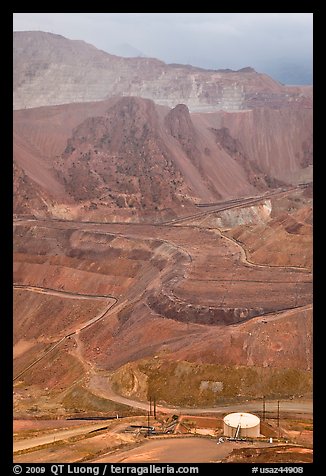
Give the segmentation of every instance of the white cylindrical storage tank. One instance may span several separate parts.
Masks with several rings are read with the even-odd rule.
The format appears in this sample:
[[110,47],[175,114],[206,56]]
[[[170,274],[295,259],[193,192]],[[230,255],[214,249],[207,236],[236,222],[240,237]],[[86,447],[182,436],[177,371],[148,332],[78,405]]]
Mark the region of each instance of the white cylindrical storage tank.
[[248,413],[232,413],[225,416],[223,420],[224,424],[224,435],[228,437],[260,437],[260,419],[255,415]]

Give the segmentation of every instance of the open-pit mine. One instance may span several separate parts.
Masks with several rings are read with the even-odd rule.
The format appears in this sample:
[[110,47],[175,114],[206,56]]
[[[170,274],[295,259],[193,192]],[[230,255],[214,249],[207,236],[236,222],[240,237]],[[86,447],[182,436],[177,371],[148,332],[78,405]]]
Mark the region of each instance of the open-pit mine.
[[[85,43],[42,32],[16,32],[14,39],[14,350],[14,462],[69,462],[94,461],[128,462],[205,461],[269,461],[310,462],[312,457],[312,87],[286,87],[250,68],[234,72],[208,71],[146,58],[126,59],[106,54]],[[261,436],[251,443],[252,453],[248,460],[245,441],[223,441],[223,417],[230,412],[250,411],[261,418]],[[83,62],[90,65],[83,75]]]

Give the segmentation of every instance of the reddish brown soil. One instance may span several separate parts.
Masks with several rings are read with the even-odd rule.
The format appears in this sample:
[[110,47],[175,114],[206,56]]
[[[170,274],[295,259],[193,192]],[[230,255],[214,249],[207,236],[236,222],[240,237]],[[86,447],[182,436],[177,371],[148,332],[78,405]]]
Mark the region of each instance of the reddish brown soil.
[[[156,395],[159,404],[205,409],[218,403],[242,402],[267,396],[271,399],[310,396],[312,361],[312,188],[310,183],[312,168],[312,91],[308,88],[285,87],[250,69],[239,72],[207,72],[148,59],[122,60],[85,45],[42,33],[38,36],[43,48],[35,49],[34,34],[27,34],[21,48],[25,55],[15,58],[15,101],[41,105],[51,102],[43,73],[59,61],[58,78],[69,77],[70,91],[60,87],[61,101],[75,100],[79,82],[74,75],[81,59],[89,61],[89,70],[82,76],[81,85],[93,84],[96,70],[100,79],[91,90],[80,88],[80,100],[103,99],[97,91],[104,71],[107,85],[113,87],[114,97],[97,101],[14,111],[14,413],[20,418],[53,418],[74,414],[130,414],[141,411],[150,396]],[[311,423],[283,420],[281,428],[284,437],[306,447],[249,448],[212,446],[202,458],[217,461],[236,449],[226,461],[271,462],[311,462]],[[77,444],[37,451],[37,461],[75,461],[112,450],[131,441],[126,438],[99,435]],[[243,87],[240,110],[231,112],[191,113],[185,104],[213,106],[216,99],[221,102],[236,80]],[[174,443],[156,444],[147,452],[116,455],[117,460],[130,461],[144,457],[149,461],[165,461]],[[74,423],[15,422],[14,431],[42,431]],[[221,419],[190,417],[201,428],[221,431]],[[137,97],[139,85],[164,104],[170,104],[171,95],[180,99],[171,108]],[[157,89],[158,73],[166,78],[165,98],[161,97]],[[274,423],[262,423],[262,430],[273,437],[279,432]],[[184,457],[200,443],[192,441],[190,445],[179,443]],[[26,69],[30,53],[45,56]],[[194,84],[203,84],[202,98],[192,94]],[[113,76],[123,68],[126,74],[117,84]],[[182,80],[168,85],[169,74]],[[107,98],[112,91],[102,87],[99,92]],[[16,461],[32,461],[33,457],[21,455]],[[114,401],[114,391],[130,398],[127,402],[121,395]],[[19,43],[25,35],[19,33],[15,38]],[[38,80],[44,94],[40,100]],[[176,462],[182,457],[174,451]]]
[[82,422],[75,420],[16,420],[16,418],[13,422],[13,432],[30,431],[30,430],[35,431],[41,431],[49,429],[62,428],[67,428],[73,426],[80,426]]
[[[243,365],[307,370],[311,368],[311,274],[306,269],[253,265],[245,262],[238,245],[215,231],[193,228],[172,226],[71,224],[50,221],[39,225],[35,222],[17,225],[15,247],[18,253],[15,265],[15,282],[60,289],[62,283],[65,291],[94,294],[109,295],[118,298],[118,303],[107,316],[81,332],[79,337],[83,358],[101,367],[114,369],[130,361],[152,356],[159,352],[164,352],[165,358],[228,365]],[[53,315],[47,338],[47,342],[56,342],[60,336],[63,315],[60,311],[57,318]],[[33,307],[50,298],[35,294],[29,308],[34,319],[40,319],[44,314]],[[28,349],[19,356],[18,362],[27,362],[35,352]],[[40,362],[32,371],[32,382],[40,381],[37,375],[42,366]],[[68,346],[67,351],[80,360],[81,355],[75,354],[74,347]],[[61,300],[53,296],[52,301],[69,305],[69,299]],[[80,323],[86,321],[87,305],[80,316]],[[100,303],[94,301],[89,309],[91,314]],[[17,327],[21,326],[19,317],[26,313],[17,313]],[[20,241],[19,234],[29,239]],[[43,255],[36,254],[37,249],[42,250]],[[63,325],[67,332],[70,326]]]
[[215,202],[221,199],[255,194],[288,183],[299,182],[311,162],[312,112],[310,108],[289,107],[281,110],[265,108],[233,113],[217,112],[209,114],[190,113],[185,105],[178,105],[173,109],[155,105],[152,101],[133,97],[116,98],[96,103],[75,104],[14,112],[15,213],[70,218],[79,217],[83,220],[114,221],[162,220],[191,212],[197,202]]
[[291,213],[284,212],[271,220],[267,224],[252,226],[239,226],[232,229],[228,234],[244,245],[248,251],[249,258],[256,263],[265,264],[272,262],[280,266],[303,266],[310,269],[312,268],[312,210],[311,206],[305,206]]
[[181,416],[180,416],[178,421],[180,422],[184,422],[185,424],[189,423],[197,428],[218,429],[224,428],[223,427],[223,423],[221,418],[213,418],[196,416],[190,415],[191,416],[183,415]]
[[107,461],[121,463],[156,463],[189,463],[212,462],[217,462],[228,454],[237,443],[222,447],[216,445],[216,441],[212,439],[200,438],[169,438],[162,440],[149,440],[139,447],[126,451],[118,452],[114,455],[110,455],[98,458],[94,461],[103,463]]
[[[312,151],[308,148],[312,135],[312,109],[300,108],[271,109],[266,106],[239,114],[224,112],[220,119],[220,127],[226,127],[229,135],[240,143],[244,154],[253,161],[256,166],[267,175],[267,181],[272,178],[286,182],[291,181],[296,171],[301,168],[303,163],[307,165],[311,163]],[[211,124],[217,123],[213,119],[213,115],[207,115]],[[301,131],[299,136],[297,130]]]
[[293,446],[277,446],[279,447],[265,448],[240,448],[234,449],[230,456],[229,456],[222,462],[229,463],[281,463],[313,463],[313,449]]

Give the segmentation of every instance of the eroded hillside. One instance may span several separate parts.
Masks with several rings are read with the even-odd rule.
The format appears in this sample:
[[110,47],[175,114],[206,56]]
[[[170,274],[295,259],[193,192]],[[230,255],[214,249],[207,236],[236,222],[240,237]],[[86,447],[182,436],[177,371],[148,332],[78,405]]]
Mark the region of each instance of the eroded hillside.
[[97,101],[116,96],[137,96],[154,100],[158,104],[174,107],[180,103],[185,103],[192,110],[210,111],[222,109],[227,110],[235,110],[250,109],[264,105],[276,108],[280,108],[299,101],[303,105],[311,105],[311,88],[293,88],[286,87],[264,74],[258,73],[250,67],[238,71],[226,70],[207,70],[184,65],[170,65],[153,58],[124,58],[108,54],[82,41],[75,41],[50,33],[31,31],[14,32],[14,109],[20,109],[77,102]]
[[312,363],[312,88],[286,87],[249,68],[239,71],[208,71],[180,65],[169,65],[151,58],[125,59],[106,54],[87,44],[40,32],[21,32],[14,35],[14,109],[14,153],[14,391],[15,415],[26,418],[68,416],[82,413],[107,414],[148,411],[148,398],[155,396],[161,409],[171,413],[188,406],[204,413],[208,406],[265,397],[272,399],[311,396]]
[[[110,403],[119,393],[133,401],[146,400],[153,391],[162,404],[209,405],[215,400],[226,401],[245,397],[256,398],[262,393],[274,397],[306,394],[311,388],[312,344],[311,327],[312,309],[311,305],[312,277],[310,267],[278,263],[274,255],[266,254],[265,264],[256,263],[254,257],[247,258],[243,245],[227,236],[223,227],[203,225],[197,217],[197,225],[183,221],[172,225],[71,223],[47,221],[18,221],[15,227],[15,364],[17,411],[28,412],[28,402],[19,389],[30,385],[35,395],[43,395],[38,410],[39,414],[55,411],[71,412],[74,393],[78,409],[110,408],[91,403],[99,398]],[[197,378],[169,397],[164,381],[186,379],[190,372],[195,372]],[[283,213],[287,198],[272,199],[278,213]],[[305,200],[304,189],[287,193],[288,200],[292,196]],[[244,221],[246,208],[240,207],[227,212],[237,217],[241,213]],[[217,220],[215,212],[203,215],[203,220]],[[250,375],[250,388],[243,387],[243,377]],[[175,362],[180,362],[180,370],[175,369]],[[312,245],[301,243],[308,251]],[[293,228],[291,236],[301,230]],[[266,223],[274,218],[264,216]]]
[[14,117],[14,139],[15,185],[14,212],[20,214],[59,218],[101,221],[161,221],[192,213],[199,203],[214,203],[228,199],[259,194],[311,179],[311,167],[306,145],[312,136],[312,109],[289,108],[283,111],[266,109],[237,113],[190,114],[186,105],[179,105],[172,109],[156,106],[152,101],[133,97],[125,97],[94,103],[51,107],[15,112]]

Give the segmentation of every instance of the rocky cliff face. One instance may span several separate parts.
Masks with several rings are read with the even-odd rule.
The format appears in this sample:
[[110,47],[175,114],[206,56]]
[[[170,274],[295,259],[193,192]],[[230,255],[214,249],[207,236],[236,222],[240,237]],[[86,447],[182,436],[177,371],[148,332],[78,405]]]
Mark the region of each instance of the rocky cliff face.
[[210,111],[220,109],[234,111],[266,105],[270,107],[282,107],[286,104],[306,96],[305,92],[287,89],[266,75],[257,73],[251,68],[245,68],[239,71],[225,70],[210,71],[183,65],[168,65],[156,59],[148,58],[124,58],[108,54],[82,41],[73,41],[58,35],[41,32],[14,32],[14,109],[19,109],[76,102],[96,101],[115,96],[138,96],[154,100],[158,104],[173,107],[180,103],[185,103],[190,110]]
[[[55,216],[80,217],[91,219],[128,220],[136,221],[142,217],[164,219],[193,210],[196,203],[204,203],[263,192],[269,189],[298,182],[311,168],[312,110],[290,107],[282,110],[262,109],[240,112],[190,113],[186,105],[180,104],[172,109],[156,105],[152,100],[133,97],[123,97],[92,103],[75,104],[19,111],[14,113],[14,158],[17,165],[15,172],[17,191],[15,195],[15,212],[50,214]],[[42,206],[36,206],[36,196]]]
[[188,189],[173,157],[173,154],[165,144],[159,129],[159,119],[153,101],[127,97],[119,100],[101,116],[88,118],[73,131],[72,137],[68,139],[66,148],[62,155],[56,160],[55,165],[60,180],[78,204],[90,200],[94,210],[97,206],[105,205],[112,209],[128,209],[134,215],[136,210],[147,212],[160,210],[164,207],[180,207],[186,200]]

